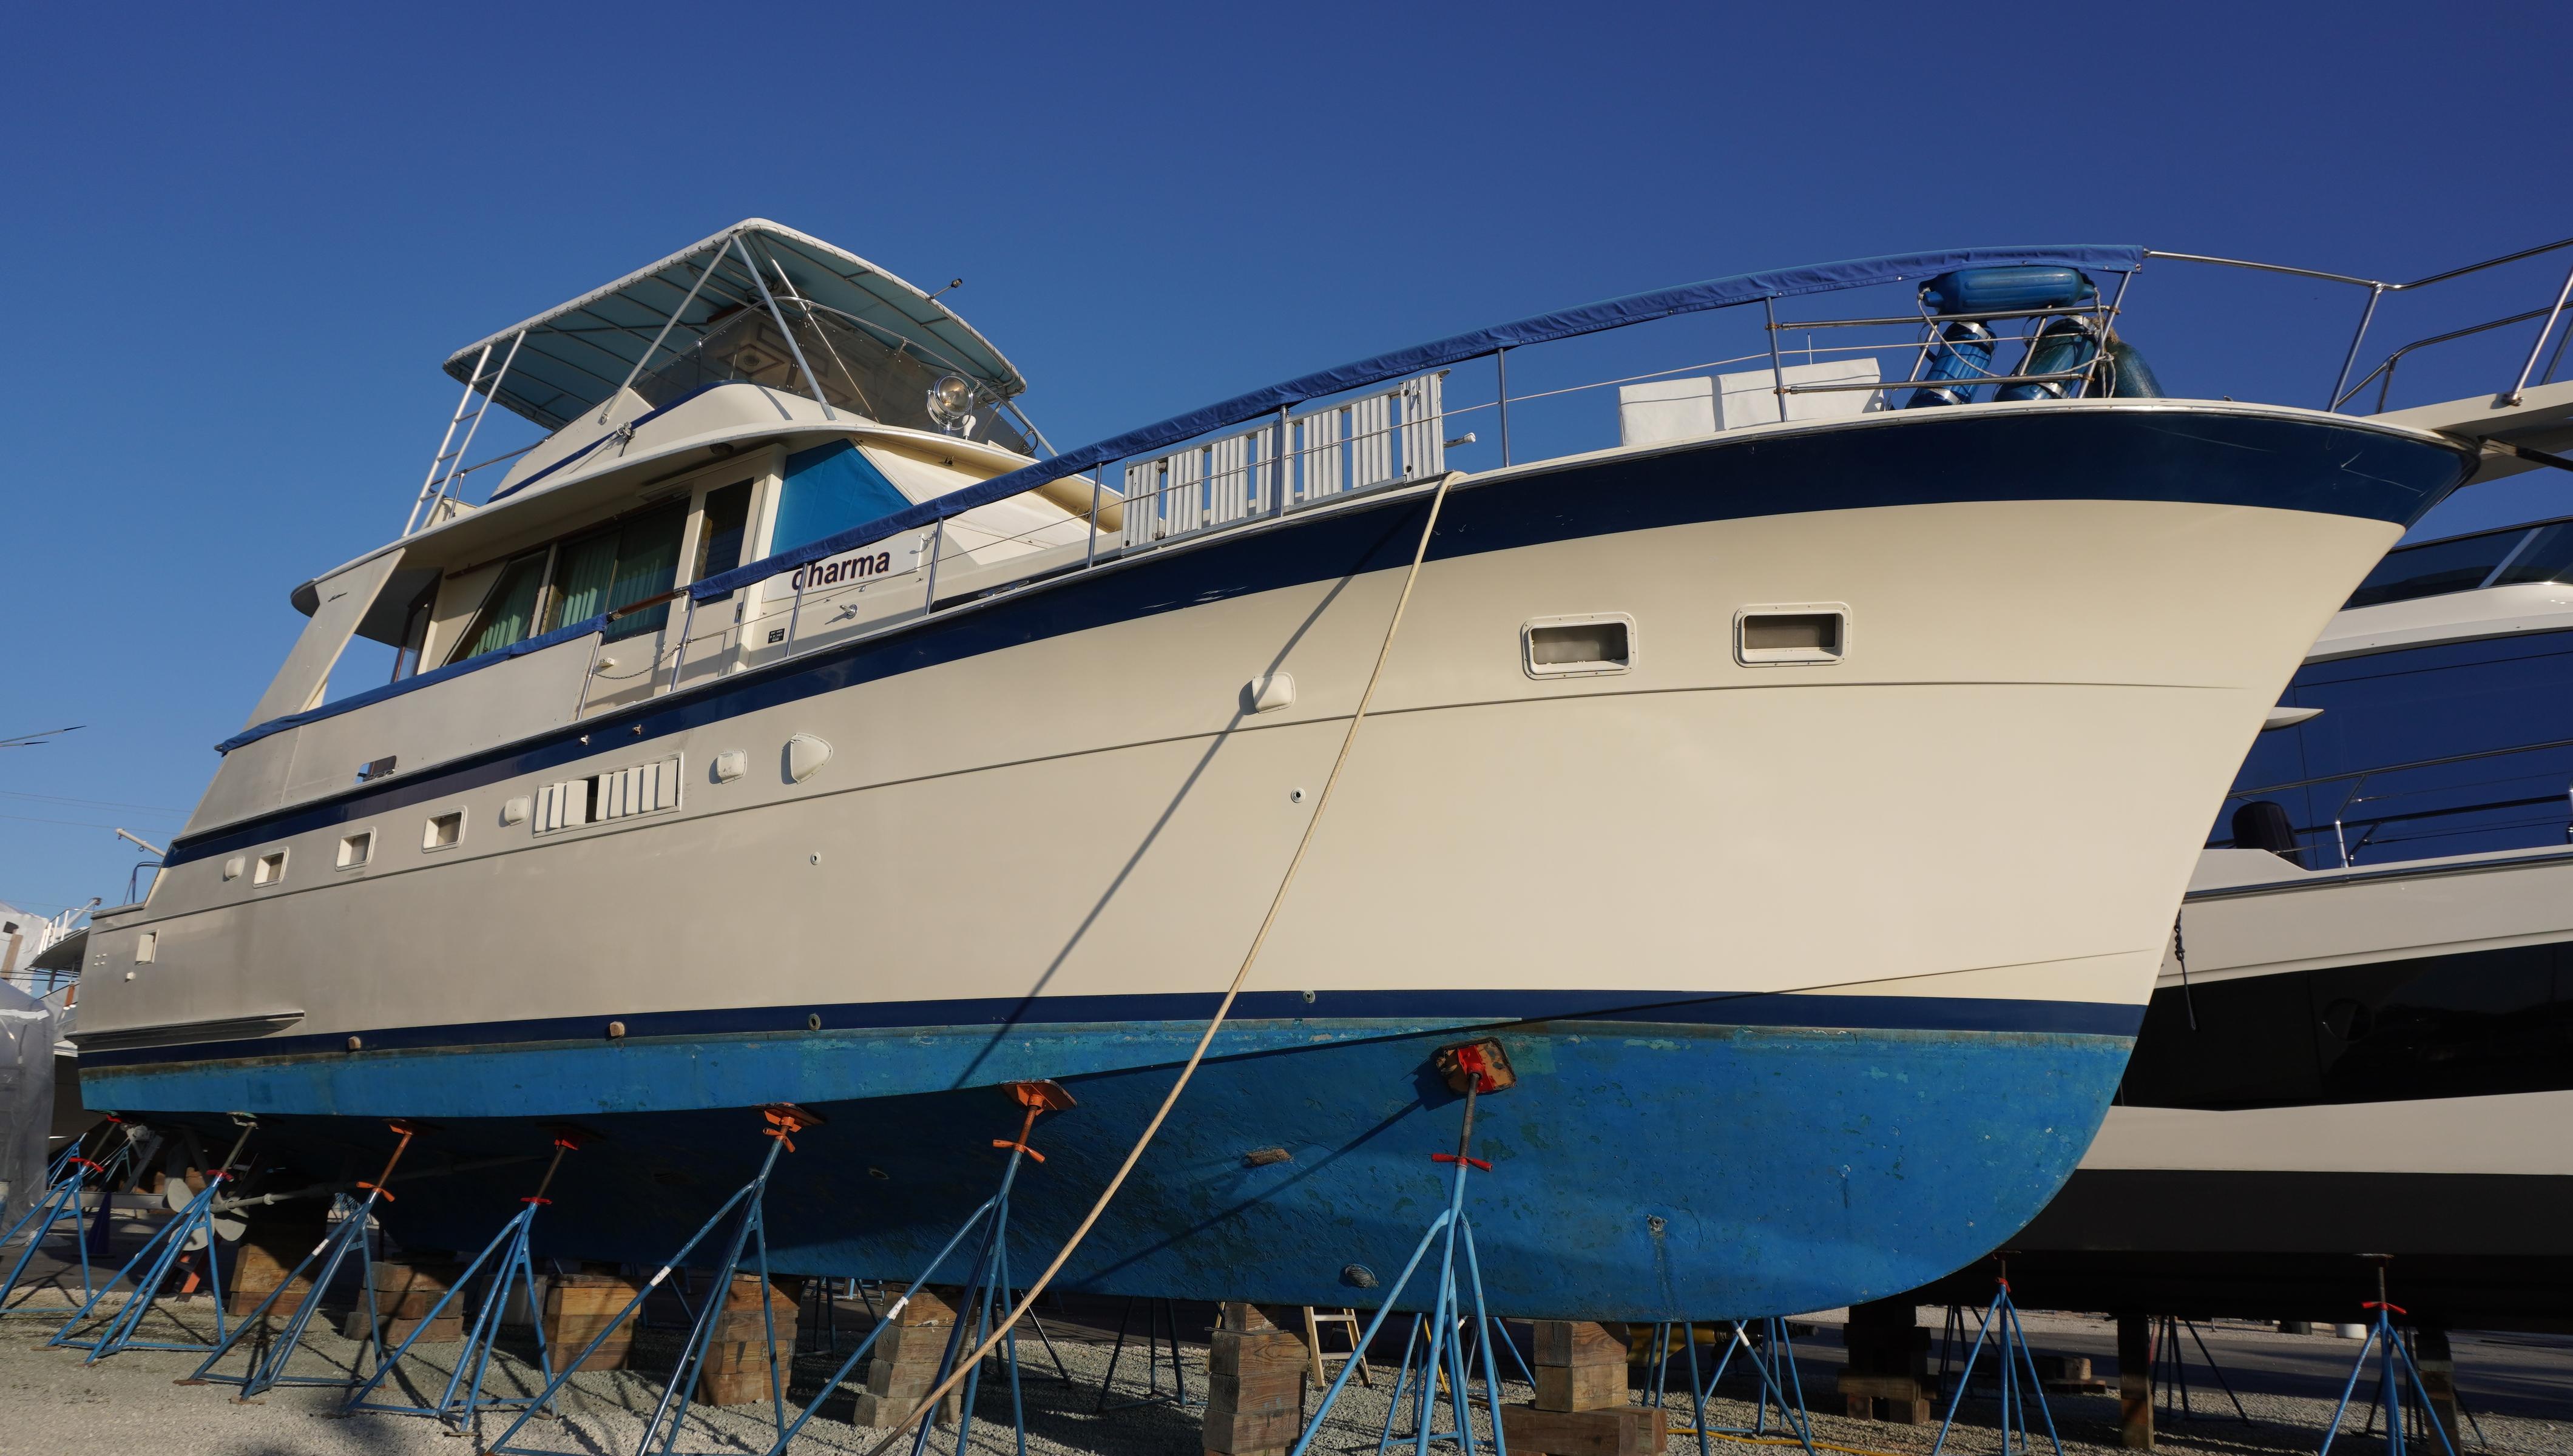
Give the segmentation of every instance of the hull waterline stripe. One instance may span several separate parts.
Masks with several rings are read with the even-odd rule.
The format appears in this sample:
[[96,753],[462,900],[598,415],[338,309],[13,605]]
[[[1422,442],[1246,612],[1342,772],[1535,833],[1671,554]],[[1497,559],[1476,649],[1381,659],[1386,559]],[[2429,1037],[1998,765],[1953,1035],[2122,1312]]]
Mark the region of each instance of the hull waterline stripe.
[[[1974,998],[1727,993],[1690,997],[1667,993],[1576,990],[1511,992],[1455,991],[1320,992],[1308,1003],[1300,992],[1246,992],[1237,1002],[1236,1021],[1384,1024],[1388,1034],[1403,1035],[1411,1028],[1574,1021],[1612,1024],[1789,1027],[1841,1030],[2135,1036],[2144,1012],[2141,1004]],[[1189,994],[1043,997],[783,1006],[617,1015],[630,1039],[811,1035],[807,1018],[819,1015],[827,1032],[1203,1023],[1216,1010],[1219,992]],[[610,1012],[596,1016],[358,1030],[370,1052],[465,1050],[600,1039]],[[351,1030],[322,1034],[83,1053],[84,1067],[109,1068],[341,1053]]]

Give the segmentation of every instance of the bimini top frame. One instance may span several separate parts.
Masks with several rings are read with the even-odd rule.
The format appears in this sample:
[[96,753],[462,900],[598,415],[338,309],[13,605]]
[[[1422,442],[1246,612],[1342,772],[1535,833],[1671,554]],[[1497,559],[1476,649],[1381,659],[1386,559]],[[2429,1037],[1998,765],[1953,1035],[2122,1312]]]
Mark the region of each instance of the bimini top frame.
[[551,430],[609,401],[651,356],[684,352],[703,338],[710,323],[748,309],[763,309],[772,293],[829,312],[941,367],[969,378],[1005,400],[1026,390],[1025,377],[978,331],[915,286],[866,260],[775,222],[755,218],[742,221],[623,278],[456,351],[442,364],[458,382],[473,383],[478,360],[518,351],[495,394],[497,403]]

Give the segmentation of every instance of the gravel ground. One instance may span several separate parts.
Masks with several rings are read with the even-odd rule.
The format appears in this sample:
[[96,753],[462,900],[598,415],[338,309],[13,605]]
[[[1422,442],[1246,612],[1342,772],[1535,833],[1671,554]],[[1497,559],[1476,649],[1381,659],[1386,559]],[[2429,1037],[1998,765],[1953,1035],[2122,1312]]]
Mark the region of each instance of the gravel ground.
[[[227,1387],[179,1387],[199,1356],[135,1350],[87,1367],[79,1351],[42,1346],[56,1318],[31,1310],[0,1316],[0,1452],[148,1452],[153,1456],[340,1456],[352,1452],[455,1453],[467,1448],[427,1419],[384,1415],[337,1416],[342,1393],[326,1388],[281,1388],[254,1404],[237,1403]],[[2228,1327],[2208,1332],[2222,1358],[2249,1366],[2235,1377],[2251,1421],[2237,1420],[2219,1393],[2187,1425],[2163,1425],[2160,1449],[2212,1456],[2314,1452],[2338,1381],[2317,1396],[2258,1387],[2296,1384],[2299,1359],[2317,1375],[2347,1367],[2356,1343]],[[1199,1413],[1159,1402],[1098,1413],[1098,1383],[1110,1360],[1107,1332],[1053,1320],[1054,1342],[1073,1381],[1067,1385],[1040,1344],[1024,1347],[1030,1450],[1033,1456],[1199,1456]],[[583,1373],[566,1389],[561,1418],[531,1422],[517,1443],[540,1451],[605,1455],[632,1451],[659,1390],[644,1374],[623,1371]],[[763,1452],[773,1433],[765,1407],[690,1409],[681,1451]],[[2514,1414],[2489,1405],[2478,1412],[2489,1449],[2524,1456],[2573,1456],[2573,1419]],[[1380,1373],[1374,1390],[1351,1384],[1316,1445],[1316,1451],[1372,1453],[1385,1417],[1387,1385]],[[2111,1395],[2055,1396],[2050,1405],[2070,1456],[2106,1456],[2115,1450],[2117,1404]],[[1914,1456],[1930,1451],[1938,1429],[1815,1416],[1816,1440],[1862,1451]],[[2573,1350],[2541,1342],[2520,1377],[2535,1380],[2536,1400],[2573,1416]],[[863,1453],[882,1434],[846,1425],[847,1403],[830,1401],[798,1442],[798,1451]],[[1948,1448],[1965,1456],[2002,1456],[1992,1402],[1969,1399]],[[972,1441],[973,1456],[1012,1456],[1005,1389],[989,1380]],[[2030,1314],[2026,1324],[2038,1350],[2079,1349],[2106,1325],[2082,1316]],[[1818,1405],[1826,1404],[1839,1344],[1827,1323],[1799,1345],[1804,1378]],[[317,1330],[295,1370],[344,1373],[359,1353],[356,1344]],[[807,1355],[795,1362],[795,1392],[804,1399],[818,1392],[839,1356]],[[653,1332],[638,1340],[638,1364],[666,1370],[677,1336]],[[531,1367],[506,1357],[495,1363],[494,1386],[516,1393],[532,1391]],[[449,1347],[426,1347],[415,1389],[433,1396]],[[2459,1337],[2460,1365],[2469,1372],[2512,1347]],[[1118,1372],[1119,1397],[1141,1396],[1143,1370],[1131,1343]],[[1749,1426],[1752,1406],[1725,1398],[1712,1407],[1719,1426]],[[2275,1344],[2288,1377],[2269,1379],[2255,1354],[2263,1341]],[[1191,1392],[1203,1394],[1204,1348],[1189,1346]],[[2335,1448],[2372,1456],[2384,1443],[2346,1437]],[[1675,1434],[1669,1456],[1696,1456],[1696,1438]],[[210,1319],[201,1301],[181,1318],[203,1330]],[[496,1438],[507,1418],[484,1418],[480,1439]],[[1505,1380],[1505,1400],[1528,1400],[1526,1386]],[[952,1456],[953,1436],[942,1429],[931,1449]],[[1717,1439],[1710,1451],[1748,1451],[1743,1444]]]

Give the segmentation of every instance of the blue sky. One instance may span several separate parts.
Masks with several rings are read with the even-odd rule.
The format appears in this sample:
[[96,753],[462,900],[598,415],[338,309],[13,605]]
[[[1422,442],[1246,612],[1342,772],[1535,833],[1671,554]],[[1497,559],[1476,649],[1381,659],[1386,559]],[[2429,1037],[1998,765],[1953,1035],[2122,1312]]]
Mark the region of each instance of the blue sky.
[[[953,299],[1035,381],[1027,405],[1059,444],[1087,440],[1309,367],[1551,307],[1754,268],[1960,244],[2121,241],[2402,279],[2573,233],[2561,64],[2573,27],[2562,5],[2070,7],[1968,12],[1916,6],[730,7],[620,6],[19,9],[0,71],[13,347],[0,355],[9,654],[0,735],[83,722],[59,743],[0,751],[0,899],[35,909],[121,895],[134,857],[111,826],[167,840],[300,626],[288,589],[396,530],[454,396],[436,365],[451,350],[746,216],[765,215],[834,241],[926,286],[966,278]],[[2189,277],[2175,264],[2143,275],[2127,327],[2173,392],[2320,402],[2357,302],[2325,286]],[[2381,347],[2545,302],[2561,261],[2391,310],[2370,339]],[[2519,330],[2408,369],[2397,403],[2496,387],[2528,341]],[[2573,510],[2561,477],[2545,472],[2441,508],[2435,528]]]

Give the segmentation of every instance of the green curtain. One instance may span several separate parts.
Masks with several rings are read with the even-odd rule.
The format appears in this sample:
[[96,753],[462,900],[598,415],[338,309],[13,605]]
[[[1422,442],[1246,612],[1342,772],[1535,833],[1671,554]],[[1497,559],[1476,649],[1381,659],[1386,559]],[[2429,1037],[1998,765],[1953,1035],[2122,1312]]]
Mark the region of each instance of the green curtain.
[[546,612],[545,631],[588,619],[607,609],[602,604],[616,564],[617,531],[610,530],[564,544],[557,553],[556,586]]
[[544,572],[545,553],[539,549],[506,563],[459,648],[446,659],[451,664],[510,646],[526,637]]
[[[630,520],[615,533],[614,564],[599,611],[611,611],[669,590],[674,581],[686,511],[683,505]],[[663,614],[645,610],[610,624],[604,639],[613,640],[659,628]]]

